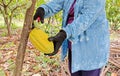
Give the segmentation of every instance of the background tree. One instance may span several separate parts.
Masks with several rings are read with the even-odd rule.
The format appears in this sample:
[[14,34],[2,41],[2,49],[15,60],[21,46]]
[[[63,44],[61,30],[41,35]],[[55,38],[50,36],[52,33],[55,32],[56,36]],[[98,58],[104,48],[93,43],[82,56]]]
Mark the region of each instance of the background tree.
[[0,11],[4,18],[4,21],[7,26],[8,34],[8,36],[11,36],[11,26],[12,20],[13,18],[16,13],[14,12],[19,11],[20,13],[20,8],[22,8],[26,5],[25,4],[24,2],[26,1],[18,0],[20,1],[16,0],[0,0]]

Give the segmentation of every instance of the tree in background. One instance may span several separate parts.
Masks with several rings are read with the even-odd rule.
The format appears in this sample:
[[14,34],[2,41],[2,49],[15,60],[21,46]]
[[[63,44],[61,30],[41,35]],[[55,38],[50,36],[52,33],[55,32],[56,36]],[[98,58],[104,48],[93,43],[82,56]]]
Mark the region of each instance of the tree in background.
[[0,11],[3,16],[5,24],[7,25],[8,35],[9,36],[11,36],[11,26],[12,20],[14,16],[16,11],[19,11],[20,13],[20,8],[22,8],[26,5],[25,2],[26,1],[21,0],[17,1],[19,0],[0,0]]

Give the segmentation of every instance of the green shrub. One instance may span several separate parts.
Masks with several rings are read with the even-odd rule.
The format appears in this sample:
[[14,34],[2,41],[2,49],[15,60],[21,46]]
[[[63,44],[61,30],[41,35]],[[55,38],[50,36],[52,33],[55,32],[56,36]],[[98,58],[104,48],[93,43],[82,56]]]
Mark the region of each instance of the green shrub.
[[119,29],[120,25],[120,0],[107,0],[106,5],[106,10],[108,21],[109,19],[111,29],[116,31],[117,30]]

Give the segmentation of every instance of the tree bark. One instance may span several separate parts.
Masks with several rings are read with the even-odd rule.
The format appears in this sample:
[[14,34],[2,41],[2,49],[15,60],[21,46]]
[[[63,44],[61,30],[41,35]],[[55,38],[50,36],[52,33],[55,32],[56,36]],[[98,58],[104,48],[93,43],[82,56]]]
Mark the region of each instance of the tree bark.
[[[9,21],[9,15],[8,17],[7,7],[5,6],[3,6],[4,10],[5,11],[1,13],[3,13],[4,20],[7,27],[8,36],[11,37],[11,25],[10,27],[11,23]],[[1,9],[1,11],[2,11],[2,10]],[[10,19],[10,21],[11,21],[11,20]]]
[[14,71],[13,76],[21,76],[22,74],[22,68],[25,54],[26,46],[28,39],[30,30],[31,30],[32,21],[33,17],[33,14],[35,6],[36,0],[31,0],[32,2],[31,6],[27,9],[25,17],[24,24],[21,36],[21,38],[18,49],[17,54],[16,61],[16,65]]
[[9,23],[8,17],[4,16],[6,17],[4,17],[5,23],[7,27],[8,36],[11,37],[11,26],[10,28],[11,23]]
[[9,23],[7,24],[8,36],[11,37],[11,24]]

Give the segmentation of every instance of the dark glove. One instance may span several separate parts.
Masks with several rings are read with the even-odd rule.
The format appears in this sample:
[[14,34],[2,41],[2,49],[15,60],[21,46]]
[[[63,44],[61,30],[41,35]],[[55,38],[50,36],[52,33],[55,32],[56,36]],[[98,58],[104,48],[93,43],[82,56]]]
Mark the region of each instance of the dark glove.
[[52,56],[56,54],[56,52],[57,54],[59,49],[66,37],[66,32],[64,30],[60,30],[60,31],[57,35],[53,37],[49,37],[48,40],[53,42],[54,46],[54,52],[49,54],[45,54],[45,55]]
[[39,17],[39,20],[42,22],[40,23],[44,23],[44,18],[45,12],[43,8],[41,7],[39,7],[36,11],[36,12],[34,16],[34,20],[37,20]]

